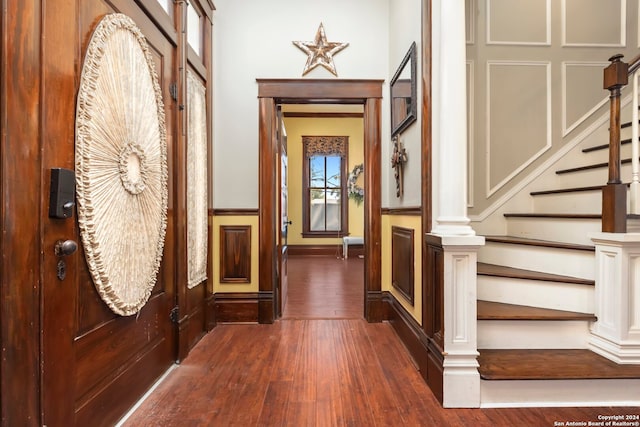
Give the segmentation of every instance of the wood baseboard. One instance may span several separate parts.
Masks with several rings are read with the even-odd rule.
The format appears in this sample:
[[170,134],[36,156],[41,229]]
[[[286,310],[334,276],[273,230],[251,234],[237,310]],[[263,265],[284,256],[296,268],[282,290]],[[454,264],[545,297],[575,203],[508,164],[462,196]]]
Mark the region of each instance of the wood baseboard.
[[289,255],[296,256],[342,256],[342,246],[334,244],[332,245],[288,245],[288,251]]
[[408,350],[415,362],[421,375],[438,400],[442,405],[443,399],[443,357],[442,352],[436,345],[424,332],[421,327],[417,322],[397,300],[390,292],[385,291],[383,296],[385,319],[391,324],[401,340]]
[[215,319],[215,323],[258,323],[259,315],[259,300],[258,293],[214,293]]

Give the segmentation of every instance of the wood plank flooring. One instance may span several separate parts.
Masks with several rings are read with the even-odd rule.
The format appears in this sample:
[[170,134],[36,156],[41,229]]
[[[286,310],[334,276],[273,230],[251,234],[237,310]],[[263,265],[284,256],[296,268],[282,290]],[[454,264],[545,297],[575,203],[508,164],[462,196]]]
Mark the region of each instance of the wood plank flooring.
[[344,260],[335,256],[289,256],[288,271],[289,276],[288,295],[282,318],[287,319],[358,319],[363,318],[364,308],[364,259],[354,256]]
[[[181,365],[177,366],[156,389],[122,425],[131,427],[170,426],[364,426],[554,426],[554,422],[581,421],[599,421],[598,415],[640,415],[640,408],[529,408],[507,409],[443,409],[428,388],[389,323],[370,324],[362,319],[362,310],[343,311],[350,304],[324,308],[317,304],[317,290],[307,289],[306,299],[299,295],[300,305],[291,304],[287,318],[270,325],[219,325],[200,341]],[[349,258],[349,264],[357,273],[338,273],[341,268],[327,260],[290,269],[290,282],[295,280],[297,270],[314,277],[312,270],[319,269],[328,276],[347,277],[351,274],[362,277],[362,267]],[[356,294],[347,290],[348,279],[340,292],[334,283],[324,288],[334,287],[334,297]]]
[[640,379],[640,365],[621,365],[607,359],[587,349],[539,349],[533,350],[511,349],[506,350],[486,349],[479,349],[480,374],[482,378],[494,380],[526,380],[549,379]]

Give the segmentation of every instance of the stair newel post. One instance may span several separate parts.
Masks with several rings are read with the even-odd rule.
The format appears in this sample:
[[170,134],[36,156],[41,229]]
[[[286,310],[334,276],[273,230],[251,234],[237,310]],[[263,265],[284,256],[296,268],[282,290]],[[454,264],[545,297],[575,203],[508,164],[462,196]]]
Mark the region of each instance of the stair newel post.
[[621,90],[628,82],[628,64],[622,61],[623,55],[619,54],[610,57],[611,64],[604,71],[604,88],[610,91],[610,127],[609,150],[609,175],[607,184],[603,189],[602,216],[602,232],[626,233],[626,208],[627,186],[621,182],[620,128],[620,98]]

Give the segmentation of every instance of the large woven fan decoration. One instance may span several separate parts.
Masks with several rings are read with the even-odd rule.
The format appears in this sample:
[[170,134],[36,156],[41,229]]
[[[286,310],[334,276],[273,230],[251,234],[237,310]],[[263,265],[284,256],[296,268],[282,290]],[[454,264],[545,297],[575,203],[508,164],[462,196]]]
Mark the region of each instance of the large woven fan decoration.
[[166,231],[168,192],[167,152],[164,108],[157,76],[145,38],[132,20],[123,14],[109,14],[102,19],[92,35],[85,57],[78,96],[76,123],[76,181],[79,225],[87,263],[97,290],[103,300],[115,313],[125,316],[137,313],[147,302],[155,284],[162,256]]

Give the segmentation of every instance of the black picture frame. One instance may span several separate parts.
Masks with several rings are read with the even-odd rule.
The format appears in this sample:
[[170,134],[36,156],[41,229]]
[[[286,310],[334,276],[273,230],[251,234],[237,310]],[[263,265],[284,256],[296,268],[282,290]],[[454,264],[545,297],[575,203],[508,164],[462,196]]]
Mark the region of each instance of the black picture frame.
[[416,43],[413,42],[394,75],[391,80],[390,85],[391,119],[391,136],[392,138],[404,131],[408,127],[417,120],[417,82],[416,78],[417,70],[417,52]]

